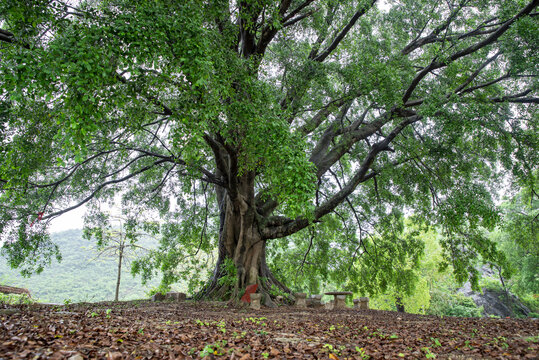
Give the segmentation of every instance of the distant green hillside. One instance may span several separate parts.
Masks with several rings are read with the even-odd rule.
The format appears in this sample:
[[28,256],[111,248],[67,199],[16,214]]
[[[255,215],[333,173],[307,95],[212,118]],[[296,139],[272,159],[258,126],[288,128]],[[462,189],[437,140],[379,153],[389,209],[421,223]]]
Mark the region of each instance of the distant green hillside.
[[[0,257],[0,284],[28,288],[31,292],[32,296],[42,302],[62,303],[66,300],[74,302],[87,301],[94,302],[114,299],[114,294],[117,276],[117,262],[110,258],[96,258],[97,252],[91,248],[96,244],[82,239],[82,230],[70,230],[64,232],[52,234],[52,239],[60,248],[63,259],[61,263],[54,262],[39,275],[35,275],[30,278],[24,278],[15,270],[10,269],[5,259]],[[130,266],[123,265],[122,277],[119,295],[120,300],[127,300],[138,299],[147,297],[146,293],[149,289],[158,285],[159,279],[155,279],[152,283],[142,287],[139,277],[133,278],[130,272]],[[141,240],[140,244],[148,247],[154,245],[146,240]]]

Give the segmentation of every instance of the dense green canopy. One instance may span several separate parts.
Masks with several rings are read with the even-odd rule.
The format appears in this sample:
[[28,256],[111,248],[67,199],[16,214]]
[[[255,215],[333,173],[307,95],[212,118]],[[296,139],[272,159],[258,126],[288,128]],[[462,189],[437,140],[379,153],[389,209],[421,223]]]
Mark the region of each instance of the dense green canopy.
[[[46,235],[48,221],[83,204],[90,208],[89,224],[97,225],[102,204],[121,195],[124,208],[134,211],[139,221],[160,219],[161,248],[137,264],[137,270],[149,274],[155,267],[163,269],[168,283],[181,275],[178,265],[201,257],[192,255],[219,249],[211,290],[216,289],[227,259],[236,265],[239,287],[268,278],[281,287],[266,265],[266,243],[274,273],[282,266],[304,266],[309,251],[326,254],[328,261],[317,264],[319,272],[328,271],[332,261],[352,264],[358,256],[376,267],[389,269],[393,260],[405,265],[417,261],[421,247],[412,234],[402,234],[403,214],[414,215],[419,223],[441,226],[445,262],[452,264],[460,281],[476,274],[473,261],[479,256],[488,261],[503,261],[503,256],[481,231],[494,226],[499,218],[492,196],[503,187],[505,175],[533,185],[533,171],[538,163],[537,113],[539,62],[539,0],[407,0],[380,2],[373,0],[252,0],[181,1],[93,0],[74,5],[68,1],[4,0],[0,7],[0,241],[11,264],[29,272],[40,269],[56,251]],[[295,263],[278,255],[290,244],[304,253],[303,262]],[[387,246],[377,259],[376,240],[381,238]],[[390,280],[383,276],[376,286],[382,286]]]

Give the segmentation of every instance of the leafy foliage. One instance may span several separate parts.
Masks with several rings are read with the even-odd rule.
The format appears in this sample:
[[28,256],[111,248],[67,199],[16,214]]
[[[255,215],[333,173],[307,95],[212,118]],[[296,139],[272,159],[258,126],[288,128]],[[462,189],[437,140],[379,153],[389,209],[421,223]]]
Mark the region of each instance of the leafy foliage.
[[482,309],[477,306],[472,299],[461,294],[455,294],[444,292],[436,291],[431,294],[431,304],[434,304],[429,308],[428,313],[430,314],[446,316],[469,317],[482,317]]
[[537,270],[539,266],[539,253],[537,249],[539,245],[539,235],[537,223],[537,218],[539,211],[539,201],[534,187],[525,186],[519,190],[513,198],[505,201],[502,205],[504,219],[500,228],[493,232],[491,236],[499,245],[502,251],[506,254],[510,266],[505,271],[499,271],[497,285],[513,292],[527,302],[531,309],[539,309],[539,303],[536,298],[539,291],[539,276]]
[[[161,270],[164,286],[189,277],[191,289],[201,288],[207,265],[233,259],[238,269],[238,281],[256,282],[269,271],[263,268],[266,242],[273,272],[288,276],[295,265],[296,276],[317,271],[322,282],[297,280],[294,286],[315,289],[331,281],[359,291],[380,292],[393,287],[397,293],[411,294],[418,275],[414,271],[423,249],[416,236],[402,231],[402,214],[413,213],[418,224],[443,229],[441,265],[452,269],[459,284],[469,280],[478,288],[477,258],[508,268],[504,254],[485,234],[501,221],[494,202],[497,186],[507,174],[534,190],[538,160],[537,119],[539,54],[536,0],[400,1],[385,9],[368,0],[266,1],[141,1],[113,0],[83,1],[76,7],[61,2],[5,0],[0,6],[0,205],[0,238],[3,255],[26,275],[41,271],[59,252],[46,233],[49,220],[76,207],[90,205],[90,217],[99,218],[100,205],[121,197],[124,205],[135,207],[137,224],[152,223],[161,236],[160,246],[133,266],[145,281]],[[264,250],[254,255],[241,253],[249,243],[263,244]],[[353,277],[372,278],[359,287]]]
[[0,293],[0,304],[32,304],[33,302],[31,298],[30,298],[25,294],[20,295],[14,294],[6,294]]

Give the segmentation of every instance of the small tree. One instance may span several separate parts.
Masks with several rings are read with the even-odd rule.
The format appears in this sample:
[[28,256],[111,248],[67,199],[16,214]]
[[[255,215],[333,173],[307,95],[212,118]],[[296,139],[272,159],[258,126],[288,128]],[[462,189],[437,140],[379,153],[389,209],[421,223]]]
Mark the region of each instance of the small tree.
[[98,254],[93,260],[104,256],[117,259],[117,278],[114,302],[119,301],[119,291],[121,280],[122,262],[128,262],[130,258],[134,256],[137,250],[148,250],[137,244],[139,237],[148,236],[147,233],[140,231],[132,217],[126,217],[115,215],[102,215],[97,218],[93,218],[93,222],[86,222],[83,237],[90,240],[94,237],[97,241],[97,245]]

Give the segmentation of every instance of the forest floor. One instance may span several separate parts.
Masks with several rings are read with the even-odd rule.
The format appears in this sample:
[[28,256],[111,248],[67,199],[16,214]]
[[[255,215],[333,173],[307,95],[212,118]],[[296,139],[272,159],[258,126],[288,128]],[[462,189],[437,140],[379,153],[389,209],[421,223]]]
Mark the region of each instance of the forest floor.
[[273,309],[265,308],[258,311],[216,303],[155,303],[143,301],[113,303],[57,305],[0,305],[0,359],[156,359],[301,359],[462,359],[537,359],[539,352],[539,321],[526,319],[501,319],[434,317],[383,311],[346,309],[337,311],[321,309],[300,309],[284,306]]

